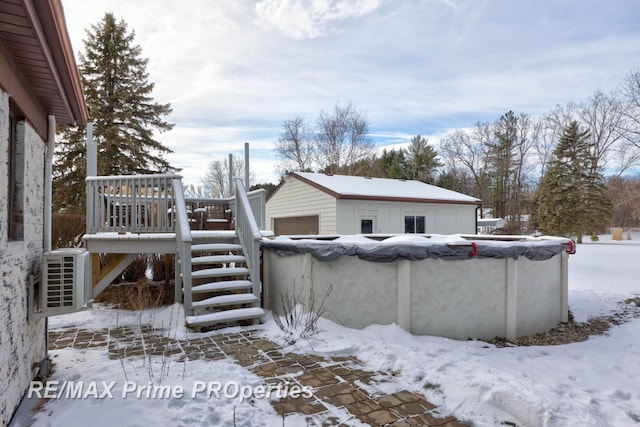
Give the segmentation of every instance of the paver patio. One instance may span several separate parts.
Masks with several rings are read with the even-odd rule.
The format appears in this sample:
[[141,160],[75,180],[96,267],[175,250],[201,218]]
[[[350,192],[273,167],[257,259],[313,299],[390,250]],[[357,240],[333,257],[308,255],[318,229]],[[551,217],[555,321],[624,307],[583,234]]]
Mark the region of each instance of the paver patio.
[[[260,331],[253,330],[182,340],[167,337],[163,331],[156,330],[148,326],[133,329],[125,327],[94,330],[73,327],[49,331],[49,348],[53,350],[65,348],[84,349],[107,349],[110,358],[115,359],[172,355],[182,362],[201,359],[213,361],[229,358],[264,379],[265,385],[281,383],[313,388],[313,397],[284,398],[270,401],[276,411],[285,417],[289,414],[300,413],[305,415],[309,424],[314,425],[322,418],[322,425],[348,425],[351,418],[373,426],[439,426],[456,427],[465,425],[451,416],[443,415],[421,395],[405,390],[389,394],[380,391],[375,385],[394,381],[388,374],[366,370],[357,360],[345,357],[325,357],[284,352],[277,344],[260,336]],[[348,419],[339,419],[331,408],[342,408],[352,416]]]

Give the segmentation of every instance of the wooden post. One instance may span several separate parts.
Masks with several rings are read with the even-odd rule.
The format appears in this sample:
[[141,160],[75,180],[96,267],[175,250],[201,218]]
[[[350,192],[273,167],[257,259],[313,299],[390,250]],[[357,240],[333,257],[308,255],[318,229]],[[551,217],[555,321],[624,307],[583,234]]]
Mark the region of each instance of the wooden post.
[[505,321],[506,325],[505,335],[508,340],[515,341],[517,338],[517,308],[518,300],[517,302],[518,284],[518,261],[511,258],[506,258],[506,317]]

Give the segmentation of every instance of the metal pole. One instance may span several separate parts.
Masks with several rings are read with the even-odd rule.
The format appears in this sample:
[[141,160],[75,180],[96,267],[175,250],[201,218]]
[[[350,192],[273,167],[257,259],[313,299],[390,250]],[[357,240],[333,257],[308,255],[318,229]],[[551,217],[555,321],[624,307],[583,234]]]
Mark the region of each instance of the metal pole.
[[233,155],[229,153],[228,176],[229,181],[228,185],[229,191],[227,197],[231,197],[234,193],[233,188],[234,190],[233,182],[233,178],[234,174],[233,169]]
[[249,162],[249,143],[245,141],[244,148],[244,156],[245,154],[244,165],[245,179],[244,184],[246,192],[247,191],[249,191],[250,187],[250,183]]

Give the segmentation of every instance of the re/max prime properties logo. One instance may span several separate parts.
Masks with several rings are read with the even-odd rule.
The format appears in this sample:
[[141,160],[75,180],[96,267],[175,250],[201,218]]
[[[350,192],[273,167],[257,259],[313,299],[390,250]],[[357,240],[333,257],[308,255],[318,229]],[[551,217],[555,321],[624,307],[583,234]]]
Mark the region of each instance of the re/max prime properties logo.
[[236,399],[242,402],[247,399],[298,398],[312,398],[312,391],[310,387],[293,384],[287,382],[267,385],[242,385],[235,381],[222,382],[218,381],[194,381],[190,388],[182,385],[162,385],[151,383],[141,384],[134,381],[125,381],[121,383],[114,381],[50,381],[44,382],[32,381],[27,394],[28,398],[63,399],[113,399],[117,397],[124,399],[181,399],[185,398],[228,399]]

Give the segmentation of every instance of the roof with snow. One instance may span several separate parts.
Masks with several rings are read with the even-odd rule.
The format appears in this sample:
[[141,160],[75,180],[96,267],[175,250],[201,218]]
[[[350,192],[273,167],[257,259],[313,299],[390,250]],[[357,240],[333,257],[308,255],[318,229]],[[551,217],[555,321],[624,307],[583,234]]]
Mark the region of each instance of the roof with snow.
[[506,225],[506,221],[504,219],[500,218],[478,218],[477,221],[477,225],[479,226],[492,227],[502,227]]
[[289,175],[339,199],[370,200],[434,203],[469,204],[480,205],[482,200],[467,195],[418,181],[363,177],[357,176],[331,175],[303,172],[294,172]]

